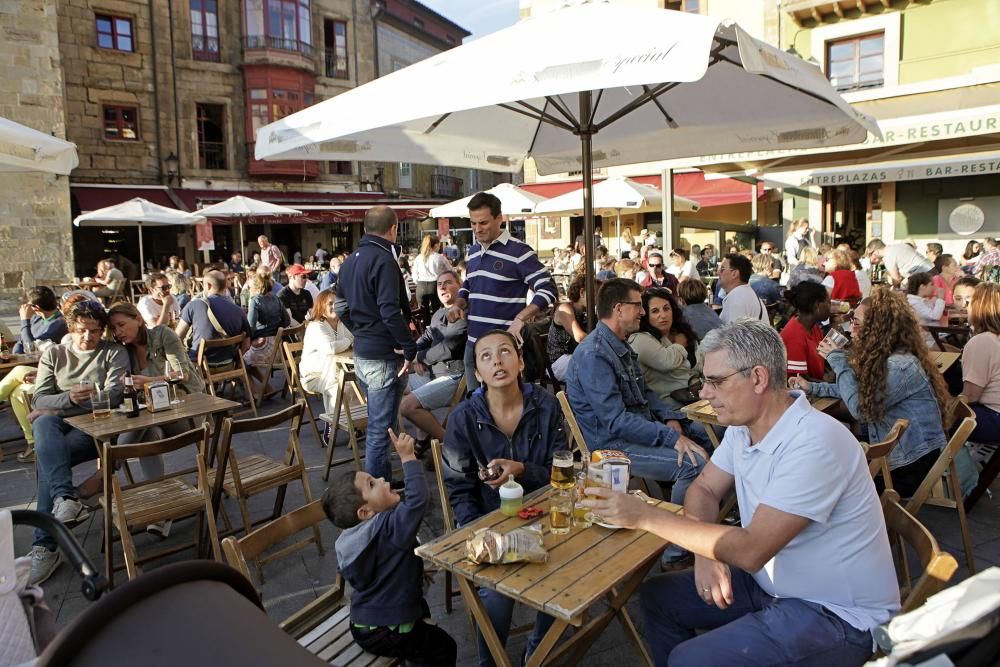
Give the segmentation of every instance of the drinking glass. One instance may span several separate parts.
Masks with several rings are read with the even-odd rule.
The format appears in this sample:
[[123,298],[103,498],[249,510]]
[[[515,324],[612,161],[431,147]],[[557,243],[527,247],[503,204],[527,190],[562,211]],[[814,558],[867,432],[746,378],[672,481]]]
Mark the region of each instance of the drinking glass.
[[33,340],[23,341],[23,354],[30,360],[34,359],[37,350],[35,342]]
[[563,450],[554,452],[553,457],[550,481],[551,486],[560,490],[569,490],[575,488],[575,477],[572,452],[568,450]]
[[586,499],[585,489],[587,485],[587,464],[584,463],[583,468],[576,473],[576,483],[573,514],[573,527],[586,528],[591,527],[592,521],[590,509],[579,504]]
[[179,364],[173,364],[167,359],[165,369],[165,378],[171,388],[172,396],[171,405],[178,405],[184,402],[179,398],[177,388],[184,378],[184,373]]
[[550,500],[549,508],[550,530],[553,534],[562,535],[570,532],[573,510],[573,497],[569,491],[560,490],[554,493]]
[[111,416],[110,401],[110,395],[105,391],[98,389],[93,393],[91,401],[92,402],[93,418],[95,420],[108,418]]

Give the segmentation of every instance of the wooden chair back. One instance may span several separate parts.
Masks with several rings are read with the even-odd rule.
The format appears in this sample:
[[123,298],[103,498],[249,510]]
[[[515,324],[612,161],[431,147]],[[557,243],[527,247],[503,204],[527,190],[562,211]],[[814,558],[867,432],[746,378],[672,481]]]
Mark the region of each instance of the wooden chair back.
[[306,412],[309,417],[309,422],[316,437],[317,442],[321,448],[324,444],[317,424],[317,420],[307,397],[318,395],[308,391],[302,384],[299,372],[299,362],[301,358],[304,345],[302,339],[304,335],[306,324],[302,324],[297,327],[289,328],[286,333],[286,339],[280,343],[284,360],[285,369],[287,374],[289,389],[293,400],[300,399],[304,402]]
[[357,434],[359,430],[367,427],[368,412],[366,398],[360,389],[354,369],[341,366],[339,370],[338,390],[332,414],[323,414],[320,418],[330,424],[330,440],[325,458],[324,481],[328,480],[331,468],[342,463],[350,461],[350,456],[333,461],[333,451],[339,431],[343,431],[348,435],[349,445],[356,469],[361,470],[360,449]]
[[467,392],[467,377],[463,374],[458,383],[449,402],[448,412],[447,413],[442,421],[442,427],[446,427],[448,419],[458,404],[464,399]]
[[568,443],[571,450],[575,448],[579,450],[583,461],[590,462],[590,449],[585,440],[579,425],[570,405],[565,391],[559,391],[556,396],[560,404],[565,421],[569,430],[570,442]]
[[899,442],[909,425],[909,421],[905,419],[898,419],[893,426],[883,441],[870,444],[862,443],[869,466],[870,472],[873,478],[881,472],[885,489],[893,489],[891,475],[888,465],[888,458],[891,452]]
[[[204,377],[208,391],[212,396],[216,396],[216,384],[223,383],[243,383],[246,398],[252,415],[257,416],[256,403],[240,347],[247,337],[243,332],[233,336],[211,339],[201,339],[197,355],[197,363]],[[209,350],[229,347],[232,351],[232,368],[227,370],[214,369],[209,365],[207,355]]]
[[[899,494],[891,489],[885,489],[881,500],[898,579],[901,584],[901,613],[906,613],[921,606],[928,597],[945,588],[959,566],[954,556],[942,551],[931,532],[900,504]],[[908,547],[916,554],[921,568],[920,575],[911,586],[912,577],[910,573]]]
[[[274,339],[275,343],[266,362],[257,366],[263,377],[260,389],[255,400],[259,408],[266,396],[270,396],[280,392],[284,393],[288,387],[288,370],[281,347],[281,342],[285,340],[291,327],[278,327]],[[270,379],[275,370],[281,370],[284,374],[284,382],[279,390],[268,391]]]
[[141,280],[129,280],[128,283],[130,295],[130,301],[134,304],[136,304],[139,298],[147,292],[145,281]]
[[442,512],[444,526],[446,533],[454,530],[456,526],[453,509],[450,504],[449,497],[444,479],[444,468],[443,447],[442,442],[436,439],[431,439],[431,450],[434,466],[436,480]]

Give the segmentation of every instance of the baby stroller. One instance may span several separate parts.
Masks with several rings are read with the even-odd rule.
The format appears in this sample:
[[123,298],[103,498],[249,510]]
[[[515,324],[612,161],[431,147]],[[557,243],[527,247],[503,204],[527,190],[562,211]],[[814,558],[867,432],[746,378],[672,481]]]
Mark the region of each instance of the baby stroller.
[[[253,585],[235,569],[213,561],[186,561],[161,567],[120,586],[102,598],[106,583],[68,529],[49,515],[20,510],[0,513],[0,667],[20,665],[38,667],[106,667],[120,665],[141,665],[145,667],[217,667],[229,665],[251,666],[314,667],[327,664],[308,652],[266,616]],[[24,587],[30,566],[26,559],[13,560],[12,525],[29,525],[43,528],[53,536],[75,570],[81,575],[83,596],[95,603],[54,636],[44,629],[52,624],[34,622],[42,605],[41,590]],[[16,569],[18,577],[13,587],[11,573]]]

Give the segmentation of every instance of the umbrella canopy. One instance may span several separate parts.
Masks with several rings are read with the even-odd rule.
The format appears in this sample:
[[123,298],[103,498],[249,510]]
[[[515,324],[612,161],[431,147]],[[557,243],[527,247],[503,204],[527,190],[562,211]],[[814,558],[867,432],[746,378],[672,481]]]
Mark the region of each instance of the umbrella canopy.
[[142,198],[134,198],[123,203],[92,211],[76,217],[72,223],[77,226],[98,226],[139,227],[139,237],[140,265],[145,272],[142,236],[142,226],[181,225],[197,224],[207,222],[204,217],[152,203]]
[[[399,161],[514,172],[531,156],[539,174],[582,171],[584,190],[591,193],[593,168],[717,153],[806,148],[862,142],[879,128],[872,120],[852,109],[831,86],[817,67],[754,38],[732,22],[669,10],[601,3],[572,6],[525,20],[510,27],[449,50],[286,117],[259,129],[255,146],[256,159]],[[590,197],[584,197],[585,240],[588,256],[593,256],[593,214]],[[592,263],[587,262],[588,304],[594,304]],[[407,104],[386,103],[404,98]]]
[[197,214],[207,217],[239,218],[240,253],[245,252],[244,225],[244,220],[258,216],[302,215],[300,210],[269,203],[240,195],[236,195],[216,204],[199,209]]
[[[594,185],[592,202],[595,214],[608,215],[627,213],[642,213],[662,210],[662,191],[654,186],[640,183],[624,177],[611,177]],[[579,215],[584,206],[584,190],[581,188],[541,202],[535,209],[536,215]],[[686,211],[696,211],[701,207],[698,202],[674,194],[673,201],[675,210]]]
[[[519,214],[531,214],[535,209],[536,205],[547,200],[543,197],[509,183],[502,183],[486,191],[494,195],[500,200],[503,213],[510,217],[519,217]],[[430,217],[467,218],[469,212],[467,206],[473,195],[430,209]]]
[[36,171],[67,175],[78,166],[78,158],[75,144],[57,138],[1,117],[0,118],[0,172],[25,172]]

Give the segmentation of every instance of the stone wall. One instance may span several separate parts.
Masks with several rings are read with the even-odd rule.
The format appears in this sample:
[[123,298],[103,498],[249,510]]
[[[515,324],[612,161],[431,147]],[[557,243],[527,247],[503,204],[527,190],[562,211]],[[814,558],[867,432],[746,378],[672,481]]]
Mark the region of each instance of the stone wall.
[[[59,284],[72,276],[72,247],[70,229],[69,181],[67,177],[33,173],[0,173],[0,316],[14,313],[24,289],[40,284]],[[57,22],[57,0],[3,0],[0,4],[0,116],[59,137],[65,137],[63,77],[61,72]]]

